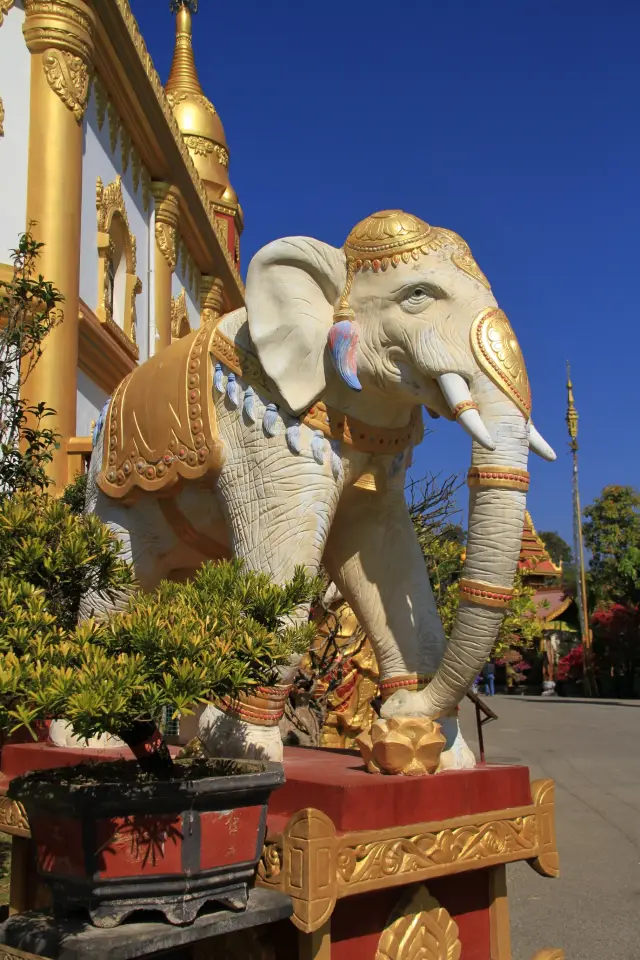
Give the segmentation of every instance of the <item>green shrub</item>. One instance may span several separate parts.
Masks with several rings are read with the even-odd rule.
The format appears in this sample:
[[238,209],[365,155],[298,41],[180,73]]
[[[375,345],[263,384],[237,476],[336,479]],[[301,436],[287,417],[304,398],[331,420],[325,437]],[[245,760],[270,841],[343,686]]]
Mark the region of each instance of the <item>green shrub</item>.
[[[169,707],[175,715],[191,713],[194,706],[256,685],[276,682],[278,667],[309,646],[314,632],[314,625],[295,623],[295,612],[317,592],[318,584],[300,568],[289,583],[275,586],[268,576],[243,569],[241,561],[205,565],[189,583],[162,582],[152,594],[132,593],[125,610],[98,621],[72,622],[78,599],[85,588],[118,589],[132,585],[130,570],[117,556],[117,540],[97,519],[74,516],[67,505],[39,496],[30,501],[24,495],[0,506],[0,729],[11,733],[25,726],[33,732],[35,721],[53,718],[68,720],[77,735],[87,738],[106,732],[122,737],[133,749],[150,736],[164,707]],[[148,768],[160,775],[171,765],[167,750],[161,745],[156,756],[148,759]]]

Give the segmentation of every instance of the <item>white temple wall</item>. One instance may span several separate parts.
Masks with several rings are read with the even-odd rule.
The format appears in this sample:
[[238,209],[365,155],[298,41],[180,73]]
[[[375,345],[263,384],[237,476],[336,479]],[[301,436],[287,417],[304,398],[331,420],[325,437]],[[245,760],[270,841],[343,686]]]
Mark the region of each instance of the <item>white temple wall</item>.
[[150,285],[149,262],[149,235],[153,198],[148,199],[148,210],[144,209],[143,177],[141,175],[136,189],[134,185],[132,154],[129,156],[126,171],[123,162],[121,133],[118,129],[115,150],[111,149],[109,119],[106,115],[101,129],[99,128],[96,99],[96,90],[94,83],[84,119],[84,145],[82,199],[82,225],[80,283],[80,296],[93,311],[98,305],[98,261],[97,238],[96,183],[99,176],[105,187],[120,175],[122,183],[122,191],[130,229],[136,240],[137,275],[142,283],[142,291],[136,298],[136,338],[142,363],[149,355],[149,289]]
[[16,0],[15,5],[4,15],[0,31],[0,95],[4,109],[4,135],[0,137],[0,183],[2,192],[0,208],[0,263],[10,263],[10,250],[17,247],[19,236],[26,229],[26,216],[30,97],[30,69],[31,55],[26,45],[22,31],[22,25],[25,19],[22,0]]
[[97,421],[103,406],[108,398],[108,394],[93,382],[82,370],[78,369],[77,374],[77,403],[76,426],[76,436],[83,437],[92,435],[92,423]]
[[178,259],[172,276],[172,298],[179,297],[184,287],[190,325],[191,329],[198,329],[200,325],[199,291],[200,279],[200,273],[182,242],[178,242]]

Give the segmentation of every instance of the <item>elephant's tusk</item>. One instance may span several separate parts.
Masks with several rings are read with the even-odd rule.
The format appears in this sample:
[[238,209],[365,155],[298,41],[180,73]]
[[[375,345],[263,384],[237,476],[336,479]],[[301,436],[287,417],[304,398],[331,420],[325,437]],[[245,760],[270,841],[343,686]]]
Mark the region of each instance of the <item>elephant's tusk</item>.
[[469,435],[487,450],[494,451],[496,446],[479,413],[465,381],[460,375],[453,373],[443,374],[437,378],[442,392],[456,419]]
[[529,445],[531,450],[542,458],[548,461],[552,461],[556,460],[556,454],[552,447],[547,443],[534,426],[530,420],[529,425]]

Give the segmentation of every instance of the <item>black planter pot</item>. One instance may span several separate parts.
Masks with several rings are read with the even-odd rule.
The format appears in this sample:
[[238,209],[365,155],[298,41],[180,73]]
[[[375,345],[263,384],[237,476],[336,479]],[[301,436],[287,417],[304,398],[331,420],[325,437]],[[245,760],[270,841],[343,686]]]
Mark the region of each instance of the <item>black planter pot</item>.
[[136,761],[42,771],[12,780],[8,794],[25,806],[36,848],[39,871],[52,888],[55,911],[62,916],[83,908],[97,927],[115,927],[136,910],[158,910],[173,924],[191,923],[205,903],[215,901],[243,910],[265,839],[267,802],[272,791],[284,783],[284,771],[280,764],[254,761],[219,761],[213,776],[203,763],[191,765],[189,777],[158,781],[136,779]]

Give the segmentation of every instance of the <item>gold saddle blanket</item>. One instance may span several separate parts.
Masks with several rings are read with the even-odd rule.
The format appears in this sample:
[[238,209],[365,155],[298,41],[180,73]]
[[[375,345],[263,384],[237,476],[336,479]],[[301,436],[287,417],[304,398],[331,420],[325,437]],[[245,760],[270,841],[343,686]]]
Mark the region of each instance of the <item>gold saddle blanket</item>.
[[213,373],[209,349],[216,328],[213,322],[176,341],[141,365],[122,381],[111,399],[105,418],[103,458],[97,485],[111,498],[132,498],[139,490],[158,494],[173,493],[178,481],[199,479],[210,473],[217,475],[223,464],[223,450],[218,435],[213,397]]

